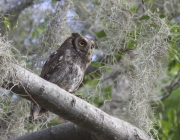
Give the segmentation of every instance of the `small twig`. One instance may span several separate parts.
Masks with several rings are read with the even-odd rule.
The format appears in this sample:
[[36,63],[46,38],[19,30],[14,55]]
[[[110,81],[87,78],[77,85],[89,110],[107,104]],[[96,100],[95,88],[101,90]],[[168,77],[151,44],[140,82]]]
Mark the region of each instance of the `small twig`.
[[144,0],[142,0],[142,4],[144,5]]
[[16,75],[15,73],[15,76],[18,80],[20,84],[23,88],[24,90],[27,94],[38,107],[39,105],[38,104],[32,97],[28,92],[19,79]]
[[146,10],[145,3],[144,5],[144,0],[142,0],[143,12],[147,11]]
[[[180,78],[178,77],[180,73],[180,69],[177,74],[176,74],[174,78],[170,84],[170,85],[167,86],[163,89],[165,93],[158,98],[158,100],[162,101],[169,97],[171,95],[172,91],[180,87]],[[154,100],[153,102],[155,102]]]
[[143,2],[139,4],[139,7],[138,5],[136,12],[137,10],[136,14],[141,7],[143,8],[143,13],[145,13],[146,9],[146,7],[144,1],[144,0],[141,1]]

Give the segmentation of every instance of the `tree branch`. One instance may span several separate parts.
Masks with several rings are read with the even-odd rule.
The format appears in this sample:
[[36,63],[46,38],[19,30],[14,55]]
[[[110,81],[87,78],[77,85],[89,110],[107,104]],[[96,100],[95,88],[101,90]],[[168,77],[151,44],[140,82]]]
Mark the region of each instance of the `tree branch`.
[[93,135],[86,130],[74,124],[70,123],[65,123],[67,124],[63,124],[55,126],[54,126],[44,129],[43,130],[34,132],[29,134],[23,135],[23,136],[12,139],[10,140],[41,140],[39,139],[48,140],[80,140],[96,140],[93,136]]
[[[34,0],[15,0],[11,1],[11,3],[6,4],[4,9],[1,11],[0,12],[2,14],[6,17],[8,17],[10,21],[11,25],[11,27],[15,27],[13,26],[17,23],[18,17],[22,10],[23,10],[29,6],[32,5]],[[0,25],[1,29],[0,32],[3,37],[4,33],[5,35],[6,29],[5,25],[3,21],[5,19],[1,18],[0,19]]]
[[[56,85],[47,81],[32,73],[27,70],[14,64],[13,69],[17,78],[21,84],[15,85],[12,89],[12,91],[18,94],[22,97],[32,101],[32,97],[40,106],[76,124],[85,129],[94,135],[99,139],[106,140],[141,140],[148,140],[152,139],[146,133],[125,121],[119,119],[111,116],[83,100],[67,92]],[[25,87],[26,93],[24,90]]]
[[173,90],[177,89],[178,87],[179,89],[180,83],[180,77],[179,79],[180,69],[175,76],[174,77],[174,78],[170,84],[171,85],[166,86],[163,90],[164,92],[159,98],[159,100],[163,101],[164,100],[170,96]]
[[12,0],[10,4],[9,2],[5,8],[4,7],[3,14],[10,14],[15,15],[13,14],[19,15],[21,11],[25,9],[27,7],[31,5],[32,5],[34,0],[13,0],[13,2]]

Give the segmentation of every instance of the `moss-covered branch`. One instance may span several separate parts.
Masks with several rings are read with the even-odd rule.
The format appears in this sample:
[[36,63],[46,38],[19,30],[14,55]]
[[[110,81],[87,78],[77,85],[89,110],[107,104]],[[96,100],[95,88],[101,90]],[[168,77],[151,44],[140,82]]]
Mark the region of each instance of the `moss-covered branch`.
[[98,139],[109,140],[121,139],[126,140],[136,140],[140,139],[145,140],[149,140],[151,139],[146,133],[132,125],[124,121],[109,115],[97,108],[83,100],[67,92],[56,85],[49,82],[45,80],[25,69],[16,65],[13,66],[15,76],[19,80],[19,84],[13,87],[12,91],[18,94],[22,97],[35,102],[44,108],[70,121],[87,130],[91,133],[97,136]]

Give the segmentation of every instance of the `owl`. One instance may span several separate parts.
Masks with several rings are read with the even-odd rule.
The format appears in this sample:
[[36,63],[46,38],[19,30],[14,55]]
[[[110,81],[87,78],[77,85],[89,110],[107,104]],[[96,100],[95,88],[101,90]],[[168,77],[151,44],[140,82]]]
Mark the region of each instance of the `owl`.
[[[72,35],[68,38],[65,41],[59,48],[56,52],[53,53],[45,63],[42,69],[40,77],[41,77],[46,80],[55,84],[62,88],[68,92],[73,94],[77,90],[83,79],[84,74],[87,68],[91,61],[93,52],[95,45],[93,41],[77,33],[72,33]],[[33,120],[37,119],[39,117],[47,111],[43,108],[39,106],[34,103],[33,102],[31,106],[31,110],[30,114]]]

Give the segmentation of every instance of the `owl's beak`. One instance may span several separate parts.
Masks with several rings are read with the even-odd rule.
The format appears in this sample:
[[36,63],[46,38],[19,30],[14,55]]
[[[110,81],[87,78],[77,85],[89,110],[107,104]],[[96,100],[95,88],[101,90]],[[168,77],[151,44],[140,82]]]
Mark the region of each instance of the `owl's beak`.
[[94,46],[90,46],[90,48],[87,48],[86,52],[86,56],[87,56],[91,55],[94,48]]

